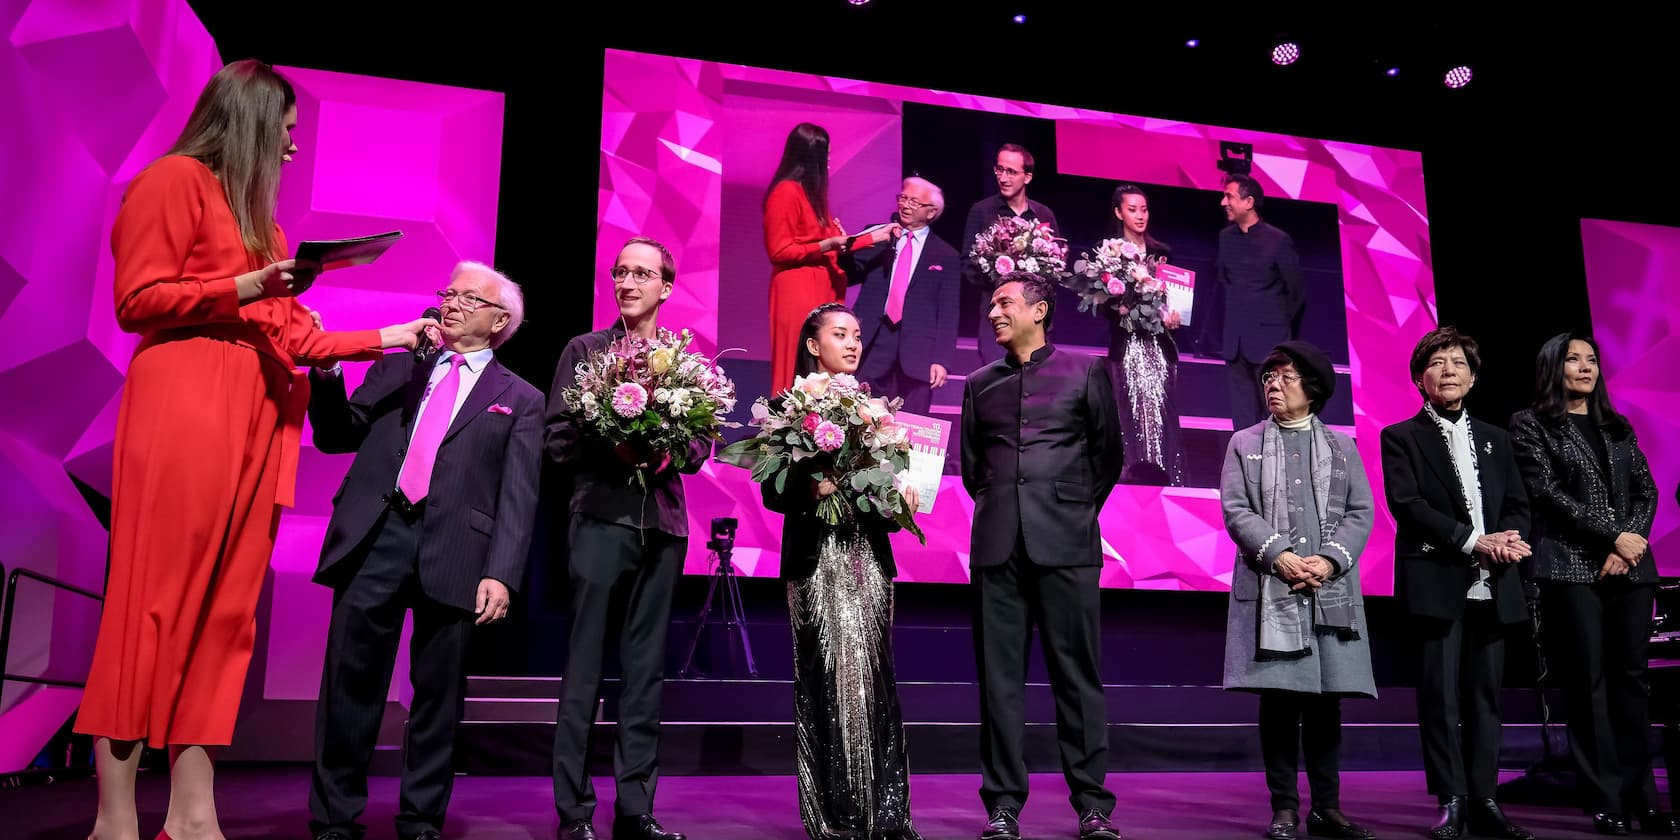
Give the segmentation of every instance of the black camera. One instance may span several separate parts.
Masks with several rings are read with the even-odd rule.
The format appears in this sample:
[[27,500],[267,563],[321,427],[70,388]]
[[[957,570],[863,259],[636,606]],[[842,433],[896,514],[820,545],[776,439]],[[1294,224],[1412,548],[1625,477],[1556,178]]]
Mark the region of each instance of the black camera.
[[706,546],[709,551],[721,553],[732,552],[738,527],[738,520],[733,517],[714,517],[711,521],[711,536]]
[[1251,174],[1253,145],[1249,143],[1242,143],[1230,141],[1220,141],[1220,148],[1221,159],[1216,163],[1218,169],[1232,175],[1246,175]]

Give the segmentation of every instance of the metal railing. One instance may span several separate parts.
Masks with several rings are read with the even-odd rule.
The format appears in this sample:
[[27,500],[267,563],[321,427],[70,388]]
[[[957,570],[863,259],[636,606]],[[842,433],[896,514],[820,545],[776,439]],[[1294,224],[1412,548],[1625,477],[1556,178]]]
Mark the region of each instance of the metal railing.
[[0,684],[6,681],[76,688],[85,688],[85,681],[73,681],[13,674],[6,671],[19,580],[26,578],[66,591],[89,598],[102,603],[104,599],[101,594],[22,568],[13,570],[6,577],[3,608],[0,608]]

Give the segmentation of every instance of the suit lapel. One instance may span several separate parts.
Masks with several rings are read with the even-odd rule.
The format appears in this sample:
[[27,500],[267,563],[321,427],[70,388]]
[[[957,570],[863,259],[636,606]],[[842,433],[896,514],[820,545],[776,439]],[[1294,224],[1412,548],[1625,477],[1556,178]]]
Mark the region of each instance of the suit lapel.
[[410,379],[405,390],[402,418],[405,430],[412,432],[420,403],[424,396],[431,374],[435,367],[437,355],[436,352],[422,361],[414,362]]
[[1488,427],[1471,418],[1471,426],[1483,425],[1482,429],[1475,437],[1477,465],[1481,492],[1481,505],[1484,521],[1484,531],[1491,530],[1497,525],[1498,520],[1494,506],[1504,498],[1503,473],[1495,462],[1495,448],[1494,435],[1490,432]]
[[[1569,437],[1578,451],[1576,457],[1592,465],[1592,469],[1596,470],[1602,479],[1606,481],[1608,486],[1615,486],[1609,483],[1610,476],[1605,473],[1606,465],[1599,460],[1596,451],[1577,427],[1575,423],[1566,417],[1563,423],[1565,435]],[[1611,454],[1609,450],[1609,441],[1605,440],[1607,455]],[[1597,433],[1602,434],[1602,430]]]
[[505,390],[511,373],[493,358],[481,374],[450,426],[443,439],[447,441],[456,435],[469,423],[486,412],[494,402]]
[[1414,418],[1413,437],[1424,459],[1443,486],[1449,489],[1448,495],[1453,499],[1456,509],[1468,519],[1469,514],[1463,495],[1463,489],[1460,484],[1444,435],[1427,410],[1423,410]]

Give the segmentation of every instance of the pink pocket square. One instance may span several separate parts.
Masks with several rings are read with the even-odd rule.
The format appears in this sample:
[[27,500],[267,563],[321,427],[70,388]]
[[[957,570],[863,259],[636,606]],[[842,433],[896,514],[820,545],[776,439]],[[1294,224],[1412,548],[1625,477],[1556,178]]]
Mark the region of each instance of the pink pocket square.
[[493,404],[488,408],[488,412],[497,414],[510,415],[513,413],[511,408],[500,404]]
[[930,271],[943,271],[943,265],[939,264],[933,264],[928,267]]

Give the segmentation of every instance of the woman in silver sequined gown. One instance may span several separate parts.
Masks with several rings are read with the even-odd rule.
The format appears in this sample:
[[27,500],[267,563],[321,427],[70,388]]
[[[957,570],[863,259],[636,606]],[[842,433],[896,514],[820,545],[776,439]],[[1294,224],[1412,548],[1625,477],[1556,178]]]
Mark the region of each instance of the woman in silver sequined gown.
[[[905,744],[891,651],[894,564],[887,535],[897,525],[877,515],[865,514],[832,527],[815,516],[817,499],[836,491],[833,481],[815,482],[813,476],[825,466],[813,457],[788,479],[781,494],[769,483],[761,486],[767,508],[785,515],[780,576],[787,584],[795,657],[796,744],[800,813],[807,833],[815,840],[920,840],[911,825]],[[855,316],[842,304],[825,304],[812,311],[801,330],[795,375],[855,373],[861,348],[860,330]]]
[[[1124,328],[1112,308],[1103,308],[1112,330],[1108,357],[1124,435],[1125,464],[1120,482],[1130,484],[1182,486],[1185,482],[1183,442],[1175,396],[1178,353],[1176,343],[1167,331],[1153,335]],[[1147,234],[1149,207],[1140,187],[1123,183],[1113,192],[1111,236],[1122,237],[1134,243],[1151,258],[1164,262],[1170,259],[1170,248]],[[1177,328],[1176,317],[1167,322],[1168,329]]]

